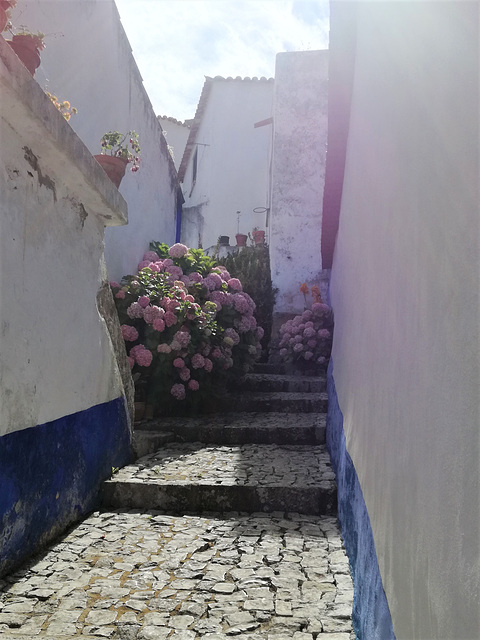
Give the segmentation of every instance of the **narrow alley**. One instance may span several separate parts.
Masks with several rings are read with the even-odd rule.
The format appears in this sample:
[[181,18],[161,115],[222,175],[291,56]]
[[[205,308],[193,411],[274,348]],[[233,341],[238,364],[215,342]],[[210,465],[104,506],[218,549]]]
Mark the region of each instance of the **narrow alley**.
[[141,423],[135,435],[137,451],[143,457],[115,473],[103,488],[103,510],[94,513],[22,569],[0,581],[0,635],[17,640],[31,638],[107,638],[129,640],[219,640],[236,637],[248,640],[355,640],[352,623],[353,585],[336,518],[336,492],[334,476],[325,447],[325,378],[293,377],[268,371],[259,364],[260,373],[247,375],[243,388],[229,397],[225,413],[193,419],[167,418]]

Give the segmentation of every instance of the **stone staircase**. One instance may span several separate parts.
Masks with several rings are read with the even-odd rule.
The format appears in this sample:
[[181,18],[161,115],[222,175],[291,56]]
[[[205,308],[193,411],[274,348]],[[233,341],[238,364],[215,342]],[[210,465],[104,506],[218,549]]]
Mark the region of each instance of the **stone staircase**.
[[135,448],[138,459],[118,472],[104,484],[102,499],[104,508],[123,509],[153,509],[175,514],[215,512],[294,512],[318,516],[336,514],[336,489],[335,478],[325,446],[325,423],[327,400],[325,377],[301,377],[288,375],[280,368],[269,365],[257,365],[256,371],[246,376],[239,387],[225,399],[221,413],[193,418],[161,418],[138,424],[135,436]]

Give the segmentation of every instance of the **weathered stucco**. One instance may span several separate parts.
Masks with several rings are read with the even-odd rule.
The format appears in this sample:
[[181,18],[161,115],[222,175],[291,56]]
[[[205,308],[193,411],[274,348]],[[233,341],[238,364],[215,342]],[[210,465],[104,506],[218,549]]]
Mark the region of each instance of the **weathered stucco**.
[[309,286],[316,284],[326,293],[326,278],[322,270],[320,250],[321,244],[322,203],[325,172],[327,121],[327,81],[328,51],[305,51],[278,54],[276,61],[274,105],[274,126],[272,172],[271,226],[269,241],[273,285],[279,289],[274,310],[276,314],[284,312],[293,313],[303,311],[304,299],[298,288],[305,281]]
[[176,171],[168,150],[166,141],[143,84],[113,0],[73,0],[53,3],[42,0],[22,0],[12,13],[14,24],[25,24],[33,31],[39,30],[47,34],[46,46],[41,55],[42,62],[34,75],[39,84],[62,99],[66,99],[79,110],[70,120],[71,125],[93,155],[101,152],[100,139],[108,131],[126,132],[133,129],[139,134],[141,150],[141,168],[136,174],[127,169],[119,189],[129,206],[129,224],[125,227],[107,230],[105,238],[105,255],[110,280],[119,280],[123,275],[135,272],[138,263],[152,240],[164,241],[172,245],[175,239],[175,226],[177,183]]
[[479,285],[479,8],[477,3],[438,2],[432,3],[401,2],[395,3],[357,3],[356,39],[351,113],[339,226],[331,277],[331,298],[334,312],[333,373],[345,431],[347,449],[356,470],[370,520],[381,574],[397,640],[478,638],[480,626],[478,599],[480,590],[479,427],[480,346]]
[[97,304],[97,293],[107,285],[103,252],[104,226],[126,224],[127,208],[124,199],[10,48],[0,36],[0,488],[0,574],[9,569],[94,506],[100,482],[108,476],[112,466],[126,463],[130,453],[130,433],[123,386],[109,332]]

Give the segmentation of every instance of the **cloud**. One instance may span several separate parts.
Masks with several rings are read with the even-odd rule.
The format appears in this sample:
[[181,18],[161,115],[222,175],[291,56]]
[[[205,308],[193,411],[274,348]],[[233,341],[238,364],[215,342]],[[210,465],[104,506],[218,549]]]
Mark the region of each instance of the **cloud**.
[[322,49],[328,47],[328,2],[321,0],[115,0],[148,93],[157,113],[183,119],[193,117],[205,76],[274,76],[275,56],[277,52],[310,49]]

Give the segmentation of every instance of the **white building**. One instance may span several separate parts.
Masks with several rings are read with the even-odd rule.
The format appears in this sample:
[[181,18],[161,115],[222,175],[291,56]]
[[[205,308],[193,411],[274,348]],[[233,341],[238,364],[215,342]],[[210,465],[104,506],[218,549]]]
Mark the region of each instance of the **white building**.
[[[272,131],[270,126],[255,126],[272,117],[273,79],[207,77],[201,95],[179,171],[179,177],[183,184],[184,205],[183,209],[181,239],[188,246],[207,248],[216,244],[219,236],[229,236],[230,244],[234,245],[237,231],[246,235],[256,227],[267,231],[270,190],[270,155]],[[260,213],[255,213],[253,209],[259,209]]]
[[129,206],[129,223],[127,227],[106,229],[106,258],[109,277],[116,280],[135,271],[139,260],[152,240],[164,241],[170,244],[174,242],[177,201],[179,193],[175,167],[168,150],[166,141],[145,89],[113,0],[72,0],[63,2],[47,2],[43,0],[21,0],[12,13],[13,25],[25,25],[32,31],[41,31],[46,34],[45,48],[41,53],[41,65],[35,73],[35,79],[41,87],[48,90],[62,100],[67,100],[79,110],[68,122],[93,154],[101,153],[100,138],[108,131],[126,132],[133,129],[139,134],[141,150],[141,168],[136,174],[128,170],[119,189]]

